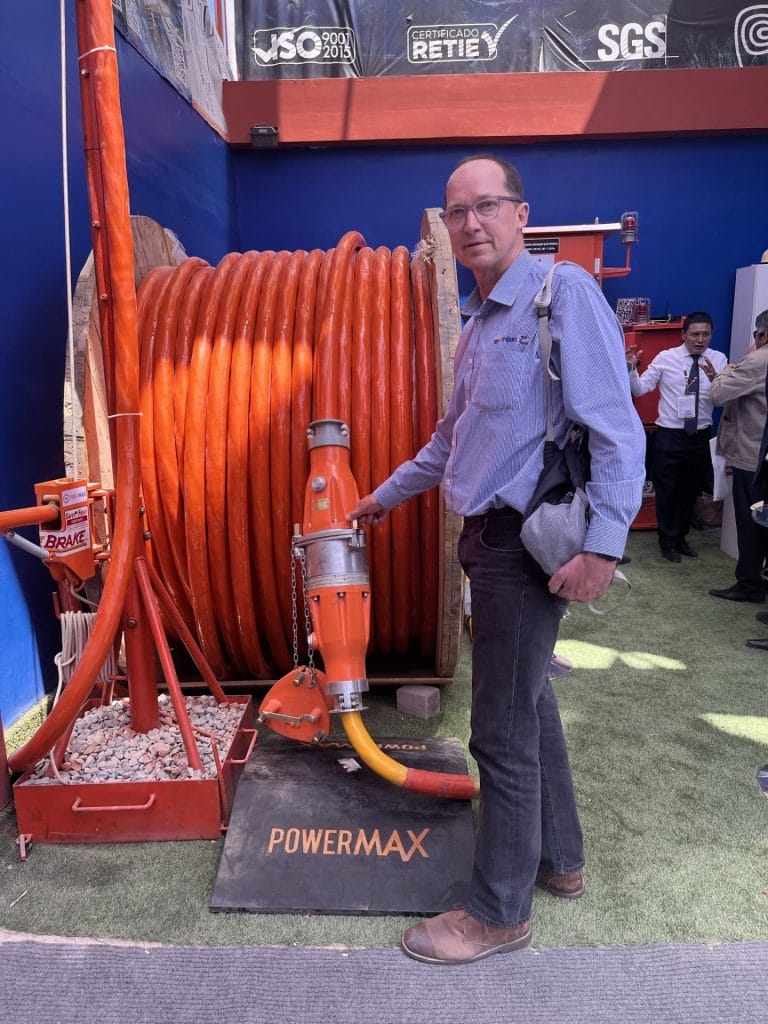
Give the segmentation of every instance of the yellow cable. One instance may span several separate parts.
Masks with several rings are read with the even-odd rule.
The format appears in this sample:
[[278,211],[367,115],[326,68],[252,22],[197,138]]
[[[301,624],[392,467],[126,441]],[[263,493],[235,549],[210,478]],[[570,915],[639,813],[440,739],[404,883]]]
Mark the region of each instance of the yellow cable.
[[404,787],[408,771],[407,767],[399,763],[381,751],[366,729],[358,712],[344,712],[341,716],[342,723],[348,738],[355,750],[366,765],[379,775],[388,781],[400,787]]

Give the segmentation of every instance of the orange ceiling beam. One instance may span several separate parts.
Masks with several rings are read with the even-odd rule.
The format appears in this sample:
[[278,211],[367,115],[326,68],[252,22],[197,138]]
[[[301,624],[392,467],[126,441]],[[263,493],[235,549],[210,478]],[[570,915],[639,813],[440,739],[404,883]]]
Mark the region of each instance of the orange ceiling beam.
[[251,145],[250,129],[257,124],[276,125],[280,145],[316,145],[485,141],[520,142],[574,138],[645,137],[667,135],[768,131],[768,68],[757,68],[491,74],[224,82],[224,107],[228,139],[232,145]]

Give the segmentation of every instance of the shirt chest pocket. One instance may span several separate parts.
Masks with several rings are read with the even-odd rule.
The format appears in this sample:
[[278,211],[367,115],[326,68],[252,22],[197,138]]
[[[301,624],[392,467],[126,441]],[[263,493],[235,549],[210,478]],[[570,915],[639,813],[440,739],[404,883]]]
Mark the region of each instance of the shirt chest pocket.
[[476,406],[488,412],[504,412],[519,409],[531,371],[531,367],[538,364],[535,347],[532,340],[527,342],[501,340],[482,353],[477,373],[475,390],[473,398]]

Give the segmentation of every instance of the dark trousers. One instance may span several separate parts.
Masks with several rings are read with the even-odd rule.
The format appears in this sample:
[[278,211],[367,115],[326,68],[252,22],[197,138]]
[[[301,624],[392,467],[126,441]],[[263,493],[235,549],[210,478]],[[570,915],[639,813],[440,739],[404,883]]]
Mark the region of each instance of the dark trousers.
[[754,472],[734,468],[732,478],[732,491],[738,547],[738,558],[735,573],[738,584],[745,591],[758,594],[763,592],[765,587],[761,574],[768,557],[768,530],[754,522],[751,515],[750,505],[765,499],[765,489],[753,483]]
[[466,519],[458,547],[459,560],[470,581],[473,617],[471,751],[480,773],[480,797],[474,863],[468,910],[478,919],[493,926],[512,926],[530,919],[535,877],[539,867],[562,874],[584,865],[583,843],[568,757],[555,695],[547,675],[565,603],[549,593],[546,576],[520,544],[521,515],[508,508],[496,513]]
[[652,479],[654,483],[659,543],[663,549],[674,548],[678,541],[684,540],[689,531],[694,503],[701,492],[708,486],[712,473],[711,457],[709,443],[711,432],[708,428],[689,436],[684,430],[658,427],[655,435],[654,444]]

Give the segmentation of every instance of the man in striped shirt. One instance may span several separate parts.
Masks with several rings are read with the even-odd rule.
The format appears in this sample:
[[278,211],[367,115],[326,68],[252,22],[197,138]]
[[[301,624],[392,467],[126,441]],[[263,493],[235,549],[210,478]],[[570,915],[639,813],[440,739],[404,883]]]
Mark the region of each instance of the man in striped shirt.
[[629,527],[641,503],[644,478],[644,434],[630,397],[620,325],[594,280],[582,269],[564,264],[554,276],[551,320],[552,362],[562,383],[552,389],[555,438],[561,444],[571,420],[588,426],[592,473],[587,488],[591,511],[584,549],[548,578],[520,542],[521,523],[542,469],[546,426],[545,393],[534,298],[548,269],[525,250],[523,231],[529,215],[518,170],[493,156],[482,155],[462,161],[448,180],[444,217],[456,258],[473,272],[477,286],[462,311],[468,318],[456,351],[454,393],[429,443],[347,514],[366,523],[380,522],[389,509],[440,483],[447,507],[465,518],[457,554],[471,584],[473,613],[471,752],[478,765],[481,791],[473,873],[467,908],[438,915],[407,930],[402,941],[406,954],[430,964],[465,963],[529,945],[534,885],[560,897],[575,898],[583,894],[583,841],[561,722],[548,671],[560,620],[568,601],[590,602],[606,592],[624,548]]

